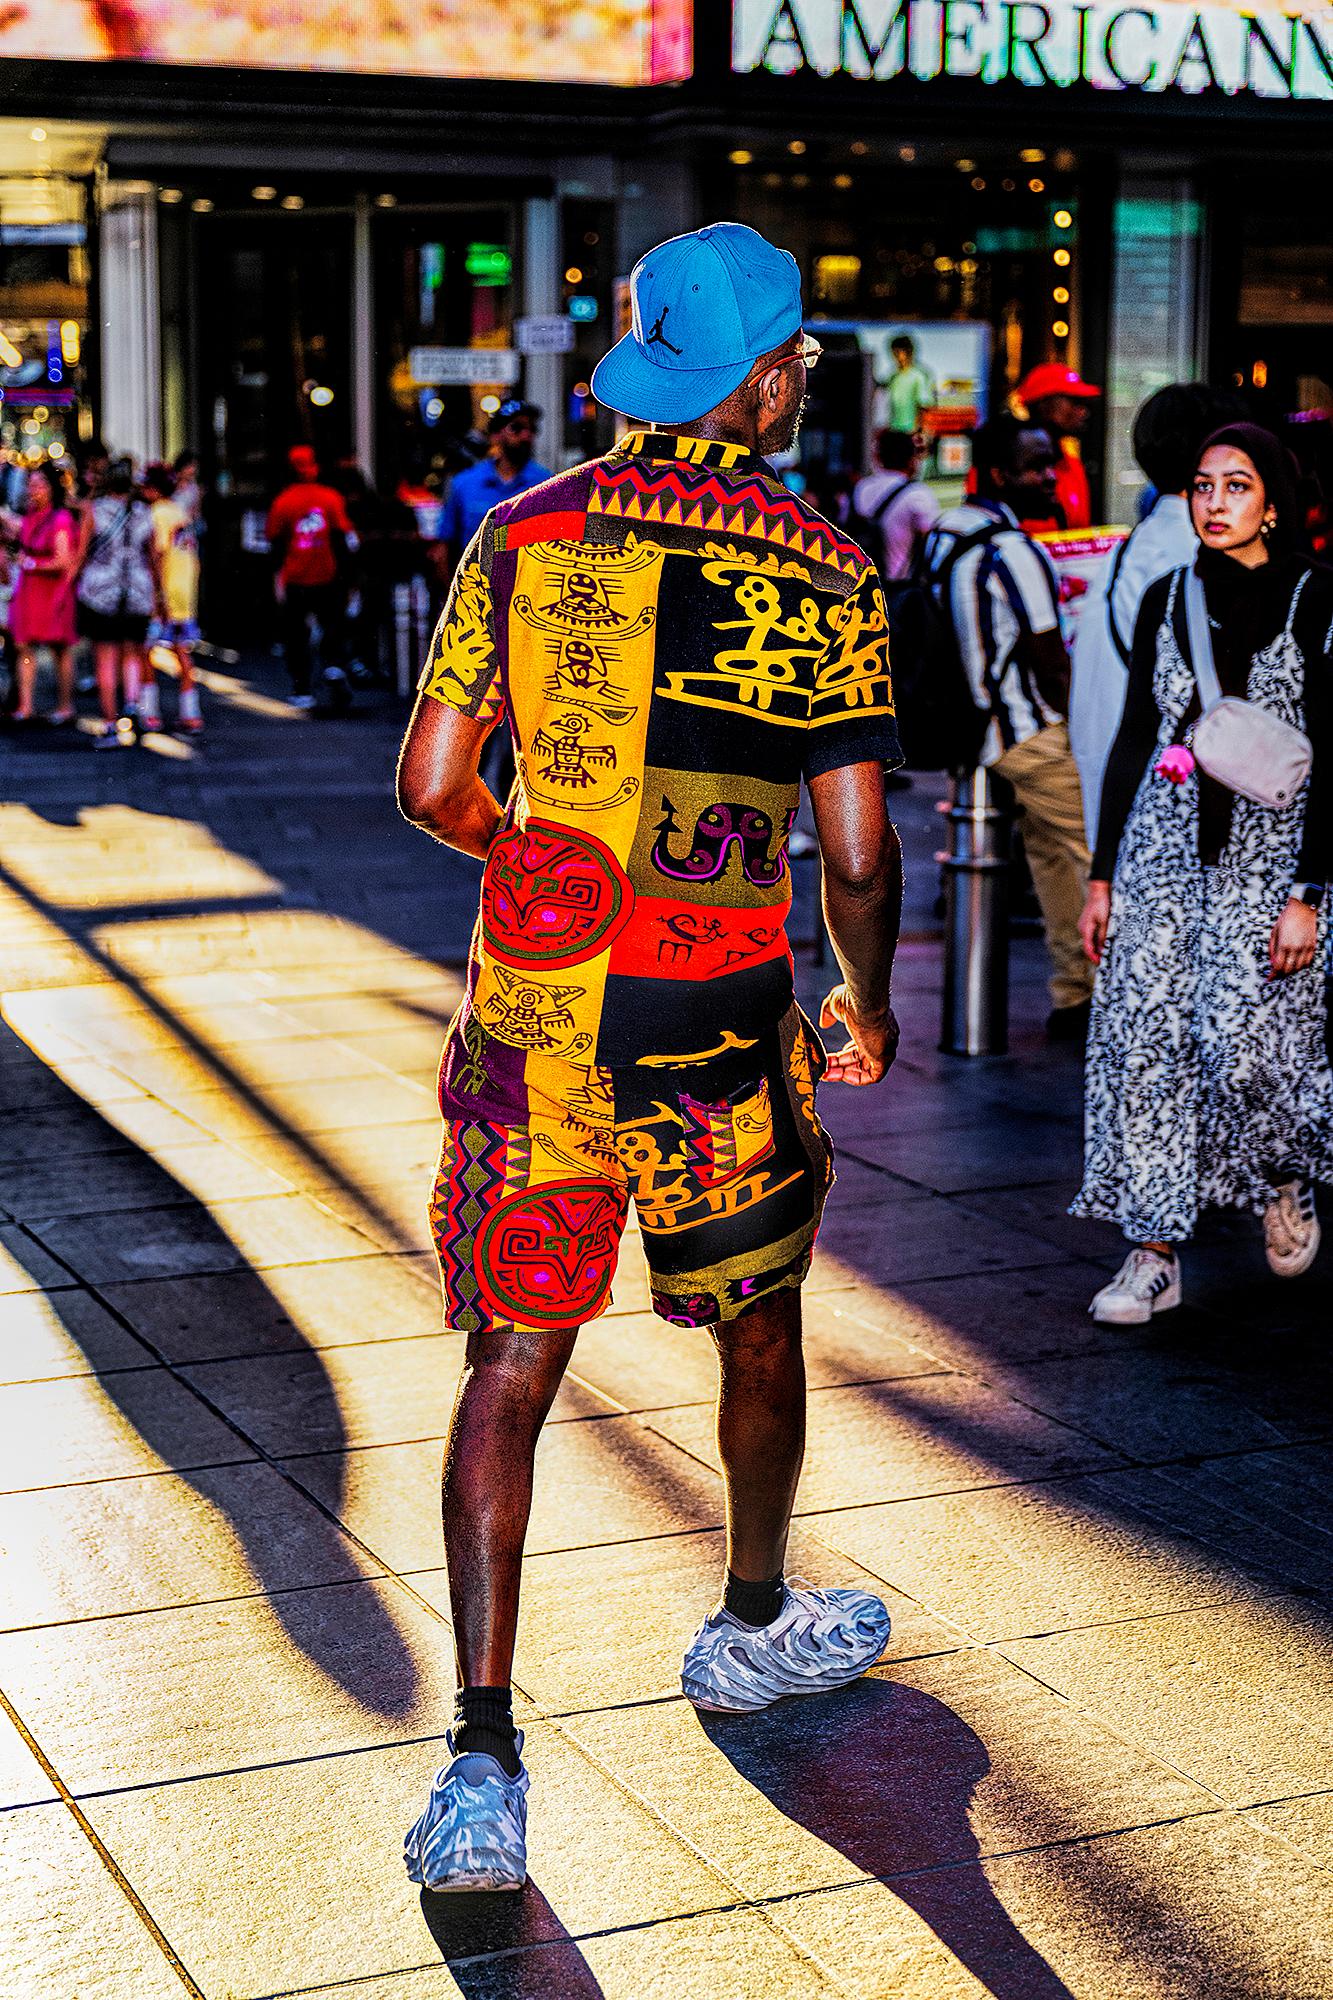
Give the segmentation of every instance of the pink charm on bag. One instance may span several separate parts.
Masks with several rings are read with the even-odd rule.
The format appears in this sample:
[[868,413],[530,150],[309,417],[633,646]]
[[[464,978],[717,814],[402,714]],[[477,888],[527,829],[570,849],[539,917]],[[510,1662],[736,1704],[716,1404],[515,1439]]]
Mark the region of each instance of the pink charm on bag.
[[1155,773],[1176,784],[1183,784],[1195,770],[1196,762],[1193,752],[1186,745],[1170,745],[1155,766]]

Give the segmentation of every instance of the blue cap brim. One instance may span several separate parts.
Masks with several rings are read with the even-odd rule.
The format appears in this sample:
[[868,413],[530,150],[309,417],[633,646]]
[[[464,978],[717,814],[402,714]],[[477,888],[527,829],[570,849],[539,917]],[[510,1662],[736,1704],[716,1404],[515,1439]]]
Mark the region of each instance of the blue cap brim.
[[749,360],[701,370],[666,369],[646,360],[632,333],[625,334],[595,365],[590,384],[594,397],[608,407],[632,419],[653,423],[685,423],[695,420],[716,407],[741,385],[755,364]]

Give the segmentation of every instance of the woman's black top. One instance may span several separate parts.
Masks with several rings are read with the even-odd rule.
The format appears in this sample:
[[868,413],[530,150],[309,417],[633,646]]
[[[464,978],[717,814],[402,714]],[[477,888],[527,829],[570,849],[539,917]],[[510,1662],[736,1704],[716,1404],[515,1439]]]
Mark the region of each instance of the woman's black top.
[[[1225,554],[1204,550],[1198,558],[1212,634],[1215,667],[1223,694],[1245,696],[1253,656],[1271,643],[1284,628],[1297,582],[1309,570],[1293,623],[1293,634],[1305,665],[1304,716],[1313,754],[1297,880],[1326,885],[1333,875],[1333,662],[1327,650],[1333,625],[1333,573],[1294,555],[1283,555],[1252,571]],[[1092,879],[1110,881],[1127,818],[1155,747],[1162,719],[1153,693],[1158,634],[1169,600],[1171,579],[1168,575],[1148,586],[1136,622],[1121,723],[1110,754],[1103,788]],[[1204,864],[1216,863],[1229,837],[1235,794],[1199,770],[1199,855]],[[1183,658],[1189,659],[1184,591],[1178,589],[1173,624]],[[1175,732],[1179,741],[1200,714],[1198,691]]]

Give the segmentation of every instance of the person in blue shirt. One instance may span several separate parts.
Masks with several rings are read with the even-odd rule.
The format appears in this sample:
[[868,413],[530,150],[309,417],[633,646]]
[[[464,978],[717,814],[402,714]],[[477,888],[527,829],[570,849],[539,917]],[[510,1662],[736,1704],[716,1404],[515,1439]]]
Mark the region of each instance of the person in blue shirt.
[[533,458],[534,441],[543,416],[537,406],[518,400],[507,400],[492,416],[489,426],[491,449],[489,457],[454,476],[442,514],[441,538],[448,546],[451,570],[492,508],[500,501],[513,498],[553,476],[550,471]]

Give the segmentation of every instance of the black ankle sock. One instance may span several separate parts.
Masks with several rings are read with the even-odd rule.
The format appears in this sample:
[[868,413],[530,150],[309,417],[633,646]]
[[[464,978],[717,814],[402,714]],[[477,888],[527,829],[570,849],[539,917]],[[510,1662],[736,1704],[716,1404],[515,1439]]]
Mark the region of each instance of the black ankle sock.
[[512,1712],[512,1690],[506,1687],[464,1687],[457,1692],[452,1733],[455,1755],[480,1753],[492,1756],[510,1778],[517,1777],[520,1767],[516,1732]]
[[785,1587],[782,1572],[769,1581],[753,1582],[738,1578],[727,1569],[723,1603],[725,1609],[744,1624],[754,1627],[768,1625],[779,1615],[785,1596]]

